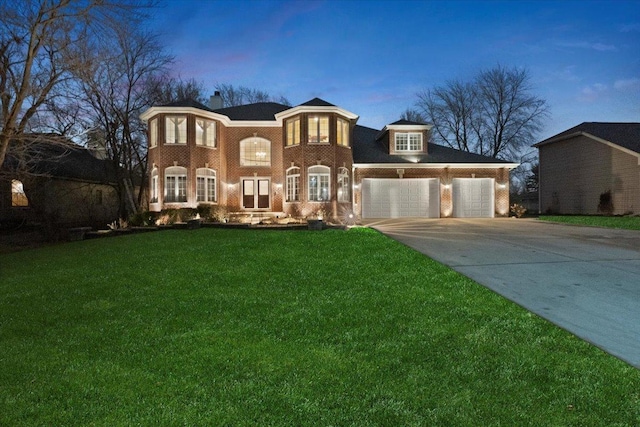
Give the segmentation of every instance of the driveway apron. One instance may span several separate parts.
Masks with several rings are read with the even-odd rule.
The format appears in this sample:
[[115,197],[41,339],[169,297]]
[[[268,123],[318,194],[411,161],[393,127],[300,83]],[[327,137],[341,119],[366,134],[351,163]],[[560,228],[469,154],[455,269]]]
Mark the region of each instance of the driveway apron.
[[488,288],[636,367],[640,369],[640,231],[616,230],[555,224],[533,219],[500,218],[496,219],[413,219],[368,221],[367,225],[404,244],[411,247],[467,276]]

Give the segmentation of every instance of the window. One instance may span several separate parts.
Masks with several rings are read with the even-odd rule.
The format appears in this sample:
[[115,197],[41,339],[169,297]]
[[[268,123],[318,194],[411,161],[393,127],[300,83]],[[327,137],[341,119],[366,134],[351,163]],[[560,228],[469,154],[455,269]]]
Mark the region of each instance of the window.
[[150,203],[157,203],[158,201],[158,169],[159,168],[155,167],[152,169],[150,185],[151,184],[150,194]]
[[168,203],[175,202],[181,203],[187,201],[187,169],[183,167],[174,166],[172,167],[168,167],[165,171],[165,199],[164,201]]
[[187,126],[187,122],[186,117],[182,116],[178,116],[174,117],[167,117],[165,124],[165,143],[168,144],[180,143],[181,144],[186,144],[187,141],[186,136]]
[[255,137],[246,139],[240,142],[240,166],[271,166],[270,158],[271,152],[270,145],[270,141],[260,138]]
[[423,151],[422,142],[422,133],[395,133],[395,151]]
[[149,143],[150,147],[155,147],[157,144],[157,119],[153,119],[149,121]]
[[308,170],[309,201],[330,201],[330,168],[325,166],[311,166]]
[[343,167],[338,169],[337,184],[337,198],[338,202],[350,202],[350,189],[348,169]]
[[296,119],[291,119],[286,122],[286,146],[296,145],[300,144],[300,118],[294,118]]
[[299,186],[300,172],[300,168],[296,167],[292,167],[286,170],[286,202],[295,202],[299,201]]
[[208,147],[216,147],[216,129],[215,122],[210,120],[200,119],[196,119],[196,144]]
[[198,168],[196,171],[196,194],[198,202],[216,202],[216,174],[215,170],[204,168]]
[[339,118],[337,120],[337,133],[336,137],[337,145],[345,146],[349,147],[349,121]]
[[28,207],[29,203],[22,182],[18,180],[12,180],[11,183],[12,207]]
[[308,143],[329,143],[329,118],[326,116],[316,116],[308,118]]

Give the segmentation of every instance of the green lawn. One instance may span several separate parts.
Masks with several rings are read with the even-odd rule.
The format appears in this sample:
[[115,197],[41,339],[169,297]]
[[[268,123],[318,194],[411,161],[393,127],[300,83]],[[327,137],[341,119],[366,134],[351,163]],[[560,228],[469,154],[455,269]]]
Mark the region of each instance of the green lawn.
[[640,371],[580,340],[445,267],[369,229],[310,231],[272,231],[201,229],[167,231],[80,242],[0,255],[0,425],[74,426],[158,425],[303,426],[632,426],[640,424]]
[[539,219],[547,221],[557,222],[582,225],[595,226],[609,228],[640,230],[640,216],[627,216],[623,217],[601,216],[561,216],[541,215]]

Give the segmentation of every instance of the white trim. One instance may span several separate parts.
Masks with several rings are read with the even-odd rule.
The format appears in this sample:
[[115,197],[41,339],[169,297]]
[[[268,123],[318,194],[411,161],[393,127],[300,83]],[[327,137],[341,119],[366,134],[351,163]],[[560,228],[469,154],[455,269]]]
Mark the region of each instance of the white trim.
[[146,121],[156,115],[160,114],[181,115],[192,114],[204,118],[219,121],[227,127],[282,127],[282,120],[280,119],[265,121],[245,121],[239,120],[233,121],[228,116],[192,107],[152,107],[139,115],[140,119]]
[[521,163],[501,163],[497,164],[489,163],[354,163],[352,166],[354,170],[358,168],[398,169],[396,168],[413,169],[439,169],[443,168],[458,169],[464,168],[487,169],[497,169],[504,168],[513,169],[519,166]]
[[415,131],[430,130],[434,125],[429,125],[423,124],[425,125],[415,124],[409,125],[395,124],[391,124],[385,126],[382,131],[383,132],[387,130],[406,131]]
[[356,120],[360,117],[355,114],[336,106],[308,106],[300,105],[281,112],[276,114],[275,115],[276,120],[283,121],[281,120],[297,114],[304,113],[336,113],[349,119]]

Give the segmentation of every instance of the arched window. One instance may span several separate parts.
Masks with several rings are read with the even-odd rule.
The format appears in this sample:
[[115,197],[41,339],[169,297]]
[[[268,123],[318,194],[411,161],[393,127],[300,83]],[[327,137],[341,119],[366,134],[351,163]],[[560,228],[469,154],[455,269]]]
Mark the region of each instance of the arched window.
[[28,207],[29,203],[22,182],[18,180],[12,180],[11,183],[12,207]]
[[299,194],[300,168],[298,167],[292,167],[286,170],[286,202],[295,202],[299,201]]
[[216,171],[208,168],[198,168],[196,171],[196,194],[198,202],[216,202]]
[[330,167],[317,165],[308,168],[308,185],[309,201],[330,201]]
[[337,198],[338,202],[350,202],[350,183],[348,169],[344,167],[340,167],[338,170],[337,181]]
[[158,201],[158,169],[159,168],[155,167],[152,169],[150,183],[150,203],[157,203]]
[[271,144],[269,140],[257,137],[253,137],[240,141],[240,166],[271,166]]
[[168,203],[176,202],[181,203],[187,201],[187,169],[183,167],[173,166],[165,169],[165,197],[164,201]]

